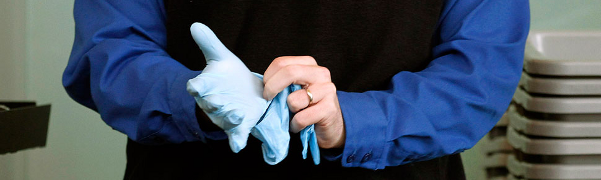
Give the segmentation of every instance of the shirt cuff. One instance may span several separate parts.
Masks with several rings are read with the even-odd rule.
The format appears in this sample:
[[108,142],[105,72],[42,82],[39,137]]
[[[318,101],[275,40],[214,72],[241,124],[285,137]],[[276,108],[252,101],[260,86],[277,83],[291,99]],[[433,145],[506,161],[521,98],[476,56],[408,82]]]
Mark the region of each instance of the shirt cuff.
[[205,137],[199,127],[196,117],[195,113],[195,109],[196,103],[194,99],[186,90],[186,84],[188,80],[193,78],[199,75],[201,71],[187,71],[178,74],[175,80],[171,86],[169,93],[169,104],[172,114],[173,120],[180,131],[187,141],[197,141],[199,140],[205,142]]
[[355,93],[339,91],[337,93],[339,102],[343,117],[346,130],[346,139],[341,161],[343,167],[360,167],[370,169],[383,169],[386,164],[386,158],[388,150],[388,141],[386,140],[387,120],[383,111],[384,109],[367,93]]
[[322,149],[320,150],[322,157],[329,161],[335,161],[340,160],[342,156],[343,150],[342,148],[336,148],[332,149]]

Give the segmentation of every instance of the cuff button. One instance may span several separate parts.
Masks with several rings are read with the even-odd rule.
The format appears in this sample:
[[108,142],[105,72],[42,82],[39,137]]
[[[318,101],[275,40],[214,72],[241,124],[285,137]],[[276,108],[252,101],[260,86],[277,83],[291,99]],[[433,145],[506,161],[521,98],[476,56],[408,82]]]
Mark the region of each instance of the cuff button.
[[369,161],[372,155],[371,153],[366,153],[368,154],[365,154],[361,160],[362,163]]
[[355,159],[355,157],[353,153],[352,155],[348,156],[346,162],[349,163],[353,162]]

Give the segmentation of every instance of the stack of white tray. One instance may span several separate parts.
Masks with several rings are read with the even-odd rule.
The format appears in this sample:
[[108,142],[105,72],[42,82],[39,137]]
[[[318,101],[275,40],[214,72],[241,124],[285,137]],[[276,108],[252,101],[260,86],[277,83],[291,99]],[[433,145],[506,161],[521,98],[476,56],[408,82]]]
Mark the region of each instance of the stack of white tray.
[[486,173],[486,175],[488,180],[505,180],[508,174],[507,166],[507,162],[508,156],[512,154],[513,150],[509,144],[506,135],[509,120],[507,112],[502,117],[499,121],[481,142],[480,146],[483,154],[486,156],[482,165]]
[[506,179],[527,180],[563,180],[574,179],[601,180],[601,32],[531,32],[529,37],[524,64],[524,72],[513,99],[514,102],[505,115],[510,119],[506,134],[509,144],[514,148],[514,153],[508,157],[506,164],[510,174]]

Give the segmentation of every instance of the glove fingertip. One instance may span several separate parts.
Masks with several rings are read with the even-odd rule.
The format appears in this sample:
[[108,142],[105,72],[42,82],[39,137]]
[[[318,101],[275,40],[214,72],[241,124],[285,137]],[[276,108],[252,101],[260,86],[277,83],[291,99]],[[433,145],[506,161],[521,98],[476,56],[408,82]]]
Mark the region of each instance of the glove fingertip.
[[216,84],[214,78],[210,77],[210,75],[205,74],[201,74],[189,80],[188,81],[186,85],[186,89],[190,95],[195,96],[202,96],[208,92],[212,91],[212,84]]
[[231,148],[234,153],[237,153],[243,149],[244,149],[247,143],[248,137],[250,132],[249,131],[241,130],[241,129],[237,127],[227,131],[226,132],[227,135],[228,133],[228,137],[230,145]]
[[262,144],[262,149],[264,160],[264,161],[270,165],[275,165],[282,161],[287,155],[287,149],[284,151],[276,151],[276,150],[271,148],[265,143]]
[[236,57],[233,53],[226,48],[224,44],[220,41],[216,35],[209,27],[204,24],[196,22],[191,25],[190,30],[192,36],[194,40],[197,44],[205,56],[207,63],[212,60],[219,61],[229,59]]
[[246,145],[246,144],[245,140],[244,142],[240,142],[235,140],[230,140],[230,146],[233,152],[236,153],[240,152]]

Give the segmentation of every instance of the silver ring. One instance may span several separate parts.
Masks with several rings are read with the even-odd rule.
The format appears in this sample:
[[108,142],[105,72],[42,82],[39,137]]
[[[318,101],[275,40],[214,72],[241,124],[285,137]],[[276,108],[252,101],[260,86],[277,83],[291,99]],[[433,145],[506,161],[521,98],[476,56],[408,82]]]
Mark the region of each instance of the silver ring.
[[307,94],[309,98],[309,105],[311,105],[313,100],[313,96],[309,89],[307,88],[305,88]]

